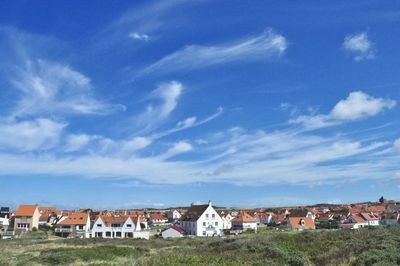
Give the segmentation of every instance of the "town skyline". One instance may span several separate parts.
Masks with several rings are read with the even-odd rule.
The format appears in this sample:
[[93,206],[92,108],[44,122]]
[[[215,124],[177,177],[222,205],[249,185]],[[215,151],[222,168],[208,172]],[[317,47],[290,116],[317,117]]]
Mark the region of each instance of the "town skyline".
[[209,199],[221,206],[254,207],[300,206],[321,203],[341,204],[366,201],[383,196],[400,201],[400,107],[400,70],[398,66],[400,36],[398,8],[399,2],[357,1],[353,3],[338,1],[321,4],[315,0],[302,3],[253,1],[250,5],[242,1],[217,2],[203,1],[120,1],[116,5],[105,2],[92,3],[76,1],[54,2],[2,1],[0,9],[0,205],[16,206],[22,203],[34,203],[72,208],[80,206],[92,206],[98,208],[151,208],[177,206],[190,202],[203,202]]

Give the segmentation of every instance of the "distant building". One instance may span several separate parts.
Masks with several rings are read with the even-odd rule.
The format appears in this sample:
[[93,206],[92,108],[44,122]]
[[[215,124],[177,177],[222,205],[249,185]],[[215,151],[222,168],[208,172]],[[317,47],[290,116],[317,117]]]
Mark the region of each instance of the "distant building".
[[150,213],[149,218],[150,225],[163,225],[169,222],[166,216],[160,213]]
[[10,218],[10,211],[9,207],[0,207],[0,218]]
[[315,228],[315,224],[312,218],[308,217],[289,217],[288,222],[288,229],[291,230],[295,230],[299,231],[306,230],[314,230]]
[[38,229],[39,223],[39,216],[40,218],[39,210],[37,205],[20,205],[17,209],[14,216],[14,230],[17,231],[30,231],[34,228]]
[[66,217],[64,217],[54,226],[56,235],[63,237],[71,237],[90,238],[90,218],[88,213],[83,213],[75,212],[70,214]]
[[235,217],[232,221],[232,229],[241,230],[245,231],[248,230],[257,230],[257,220],[246,212],[240,212],[238,216]]
[[174,238],[179,238],[184,236],[185,232],[183,228],[177,225],[173,225],[173,226],[169,228],[164,230],[161,232],[161,236],[163,239]]
[[175,209],[175,210],[170,211],[166,213],[167,219],[168,217],[168,222],[173,223],[174,223],[180,219],[182,215],[181,214],[178,210]]
[[210,200],[209,204],[203,205],[192,205],[185,215],[181,218],[180,225],[185,231],[187,235],[200,236],[210,237],[211,236],[219,236],[222,234],[223,226],[223,221],[222,219],[212,206],[211,202]]
[[140,238],[149,239],[149,231],[142,231],[140,223],[140,217],[122,216],[114,217],[116,216],[98,216],[93,225],[91,232],[91,237],[98,238]]

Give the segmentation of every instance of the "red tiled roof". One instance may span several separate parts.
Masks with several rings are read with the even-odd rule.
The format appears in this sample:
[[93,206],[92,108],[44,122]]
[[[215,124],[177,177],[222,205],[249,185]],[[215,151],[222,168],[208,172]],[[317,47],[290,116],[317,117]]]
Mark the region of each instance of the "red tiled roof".
[[150,213],[150,219],[154,221],[155,220],[168,220],[163,214],[159,213]]
[[15,214],[15,216],[33,216],[38,206],[36,205],[20,205],[16,211]]
[[367,206],[363,209],[367,212],[384,212],[385,210],[385,206],[381,205],[374,205],[370,206]]
[[360,215],[366,220],[379,220],[379,216],[377,214],[371,213],[361,213]]
[[355,215],[354,214],[350,216],[356,223],[361,223],[366,221],[360,216],[356,215]]
[[248,223],[253,222],[251,223],[256,222],[258,221],[253,217],[247,213],[245,212],[240,212],[238,216],[233,219],[232,222],[238,222],[243,223],[250,222]]
[[[309,217],[289,217],[289,222],[291,225],[291,227],[296,229],[299,228],[315,228],[315,224],[313,220]],[[304,221],[304,223],[302,226],[302,221]]]
[[87,223],[89,216],[87,213],[73,213],[65,219],[58,223],[57,225],[84,225]]
[[177,225],[175,225],[173,226],[171,227],[180,233],[183,234],[185,233],[185,230],[181,227]]

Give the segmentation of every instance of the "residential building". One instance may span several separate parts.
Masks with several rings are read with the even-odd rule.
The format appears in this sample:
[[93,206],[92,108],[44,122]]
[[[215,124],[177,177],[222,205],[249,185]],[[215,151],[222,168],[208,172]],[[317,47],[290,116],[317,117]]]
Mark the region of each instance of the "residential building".
[[276,218],[275,220],[276,215],[274,213],[270,212],[265,212],[267,213],[262,213],[258,214],[258,217],[260,224],[268,225],[272,224],[276,224],[275,223]]
[[364,212],[359,215],[366,221],[368,226],[377,226],[379,225],[379,221],[380,219],[379,215],[378,215],[374,213],[368,213]]
[[185,232],[183,228],[177,225],[173,225],[173,226],[169,228],[162,231],[161,234],[160,234],[163,239],[174,238],[179,238],[184,236]]
[[219,211],[218,213],[220,216],[223,222],[223,230],[228,230],[232,228],[232,222],[231,222],[234,217],[227,211]]
[[392,225],[399,224],[400,220],[400,214],[398,213],[383,213],[382,215],[381,213],[380,221],[379,221],[381,225]]
[[164,214],[158,213],[150,213],[149,218],[150,225],[157,226],[162,225],[166,225],[164,224],[168,223],[168,219]]
[[71,237],[90,238],[90,217],[88,213],[75,212],[70,214],[66,217],[62,217],[58,223],[54,226],[56,235],[63,237]]
[[167,218],[169,223],[174,223],[179,220],[182,216],[180,212],[178,210],[174,209],[175,210],[172,210],[166,213]]
[[346,228],[355,229],[367,226],[368,224],[368,223],[364,218],[359,215],[353,214],[351,214],[343,221],[339,224],[339,228]]
[[314,230],[315,228],[315,224],[313,219],[309,217],[289,217],[288,222],[288,229],[291,230],[295,230],[299,231],[306,230]]
[[0,218],[10,218],[10,211],[9,207],[0,207]]
[[149,231],[142,230],[140,224],[139,217],[123,216],[98,216],[93,225],[91,232],[91,237],[100,238],[140,238],[149,239]]
[[180,225],[185,231],[187,235],[200,236],[210,237],[211,236],[218,236],[222,235],[223,225],[223,220],[212,206],[211,200],[209,204],[203,205],[192,205],[185,215],[181,218]]
[[34,228],[38,229],[39,223],[39,216],[40,218],[39,210],[37,205],[20,205],[17,209],[14,216],[14,230],[17,231],[30,231],[34,229]]
[[257,222],[256,218],[252,217],[252,216],[245,212],[240,212],[238,216],[235,217],[232,221],[232,229],[247,231],[248,230],[257,230]]

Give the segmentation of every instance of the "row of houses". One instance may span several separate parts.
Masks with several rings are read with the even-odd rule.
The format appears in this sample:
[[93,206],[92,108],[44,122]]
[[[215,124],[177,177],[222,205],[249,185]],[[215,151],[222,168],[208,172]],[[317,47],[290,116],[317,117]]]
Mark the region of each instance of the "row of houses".
[[55,208],[41,207],[34,205],[20,205],[15,212],[10,212],[9,208],[0,208],[0,231],[8,226],[18,235],[23,234],[28,231],[37,229],[40,225],[52,227],[55,235],[62,237],[102,238],[150,238],[150,228],[160,232],[160,236],[164,238],[188,236],[205,237],[215,237],[230,234],[236,234],[250,230],[256,232],[261,227],[279,226],[291,230],[313,230],[324,224],[331,225],[327,228],[348,228],[355,229],[366,226],[372,226],[398,224],[400,220],[400,208],[396,209],[397,204],[390,204],[386,203],[331,206],[304,207],[268,210],[259,208],[243,210],[214,208],[210,200],[209,204],[197,205],[193,204],[188,208],[180,208],[165,210],[127,210],[95,211],[88,209],[76,211],[60,211]]

